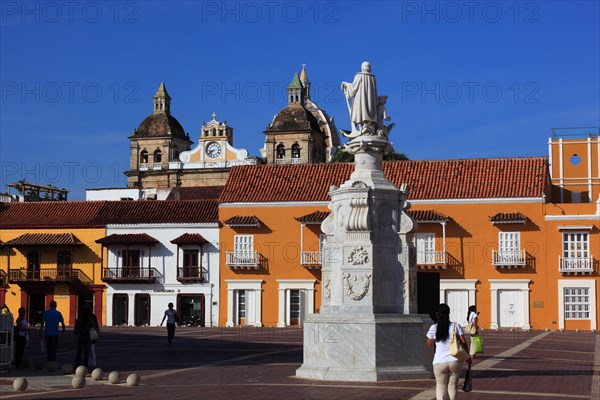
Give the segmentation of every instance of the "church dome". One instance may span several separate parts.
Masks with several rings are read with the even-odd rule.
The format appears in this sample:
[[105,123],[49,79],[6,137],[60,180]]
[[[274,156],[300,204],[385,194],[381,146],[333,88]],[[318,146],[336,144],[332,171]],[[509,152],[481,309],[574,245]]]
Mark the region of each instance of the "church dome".
[[145,118],[139,126],[135,135],[136,138],[158,137],[163,137],[168,136],[186,139],[188,138],[182,126],[177,119],[169,114],[162,112],[154,113]]
[[292,103],[280,111],[275,117],[272,123],[267,130],[270,131],[290,131],[309,130],[320,131],[319,123],[312,113],[301,105],[296,103]]

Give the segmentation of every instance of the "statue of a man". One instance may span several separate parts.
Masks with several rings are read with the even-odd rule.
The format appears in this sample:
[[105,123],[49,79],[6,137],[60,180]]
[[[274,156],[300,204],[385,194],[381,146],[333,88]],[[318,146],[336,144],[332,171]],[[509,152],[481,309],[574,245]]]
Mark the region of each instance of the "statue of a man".
[[[352,125],[352,133],[344,135],[351,138],[363,135],[375,135],[378,122],[378,97],[375,77],[371,72],[370,62],[364,61],[361,66],[361,72],[357,73],[352,83],[342,82],[341,86],[347,100],[353,98],[352,106],[348,103]],[[356,125],[360,125],[360,129],[356,130]]]

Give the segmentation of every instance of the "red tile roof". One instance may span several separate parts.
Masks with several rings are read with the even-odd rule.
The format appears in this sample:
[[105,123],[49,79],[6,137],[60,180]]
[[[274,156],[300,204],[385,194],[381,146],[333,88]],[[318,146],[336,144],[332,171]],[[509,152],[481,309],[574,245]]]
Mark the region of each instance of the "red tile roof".
[[495,224],[498,223],[526,223],[528,219],[526,216],[521,213],[517,212],[513,212],[511,213],[500,213],[493,215],[495,216],[490,217],[490,221]]
[[103,238],[96,240],[96,243],[102,244],[103,246],[120,245],[154,245],[160,242],[153,237],[147,234],[143,233],[141,234],[112,234]]
[[102,224],[95,221],[96,217],[105,202],[77,201],[64,201],[60,202],[33,202],[11,203],[0,212],[0,228],[20,228],[22,227],[55,228],[88,227],[97,226],[101,228]]
[[183,200],[179,201],[114,201],[106,202],[104,206],[99,213],[96,221],[106,224],[177,223],[189,223],[218,222],[218,205],[216,200]]
[[299,217],[295,217],[296,221],[306,224],[316,223],[320,223],[324,221],[330,213],[330,211],[318,211]]
[[178,245],[201,245],[209,242],[201,235],[196,233],[192,234],[190,233],[186,233],[182,235],[175,239],[170,241],[172,243]]
[[261,222],[257,217],[253,216],[235,216],[229,219],[225,221],[224,220],[224,224],[230,226],[249,226],[260,227],[262,223]]
[[24,234],[5,243],[8,247],[37,246],[77,246],[83,244],[76,236],[70,233],[58,234],[35,234],[31,233],[29,234]]
[[190,200],[213,199],[218,199],[221,194],[223,190],[224,186],[205,186],[203,187],[181,187],[172,189],[168,196],[166,200]]
[[[540,197],[544,195],[549,179],[548,161],[546,157],[528,157],[526,158],[503,158],[481,159],[405,161],[391,161],[383,163],[383,170],[389,180],[397,186],[407,182],[410,192],[409,198],[415,200],[492,198],[507,198]],[[292,202],[329,201],[328,191],[331,185],[339,186],[348,179],[354,168],[354,163],[323,164],[237,166],[232,168],[224,190],[219,199],[219,203],[256,202]]]
[[408,213],[410,215],[418,222],[442,222],[447,221],[451,218],[434,210],[409,210]]
[[201,223],[218,222],[218,202],[214,200],[153,201],[85,201],[63,202],[34,202],[12,203],[0,212],[0,228],[22,228],[26,227],[47,228],[60,228],[103,227],[107,224],[173,223]]

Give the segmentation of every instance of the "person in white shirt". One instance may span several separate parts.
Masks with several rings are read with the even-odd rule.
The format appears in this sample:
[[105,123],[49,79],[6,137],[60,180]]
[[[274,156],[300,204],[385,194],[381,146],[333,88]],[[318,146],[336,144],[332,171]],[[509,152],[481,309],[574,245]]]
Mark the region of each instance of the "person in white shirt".
[[175,325],[178,318],[176,310],[173,309],[173,303],[169,303],[168,308],[165,312],[162,320],[160,326],[162,326],[166,318],[167,320],[167,325],[168,339],[169,347],[171,344],[174,337],[175,331]]
[[467,321],[469,324],[473,324],[475,326],[476,330],[475,334],[471,334],[471,340],[469,352],[470,355],[473,359],[475,354],[474,349],[473,336],[478,335],[479,331],[478,318],[479,313],[477,312],[476,307],[475,305],[471,305],[468,310],[468,314]]
[[[450,309],[448,305],[444,304],[440,304],[436,313],[437,323],[432,325],[427,333],[427,337],[426,344],[431,347],[435,345],[435,353],[433,361],[433,368],[436,381],[436,400],[445,400],[445,394],[448,393],[450,400],[454,400],[456,397],[458,381],[462,370],[462,362],[450,354],[450,348],[453,331],[456,329],[457,336],[461,345],[467,350],[467,344],[464,337],[464,332],[460,325],[449,321]],[[466,362],[471,363],[470,357]]]

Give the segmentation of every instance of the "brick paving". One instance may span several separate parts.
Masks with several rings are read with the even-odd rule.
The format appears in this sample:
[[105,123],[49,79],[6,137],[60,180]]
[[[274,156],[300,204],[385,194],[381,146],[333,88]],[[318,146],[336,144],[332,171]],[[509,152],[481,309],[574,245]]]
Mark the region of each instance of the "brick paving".
[[[435,379],[382,382],[327,382],[298,379],[293,375],[302,362],[302,330],[298,328],[178,328],[173,346],[167,345],[165,328],[114,327],[104,329],[97,347],[98,364],[107,372],[119,370],[124,378],[134,371],[142,376],[142,386],[129,388],[125,384],[111,385],[105,380],[96,383],[89,377],[85,389],[72,389],[70,383],[72,376],[27,368],[0,375],[0,398],[55,399],[143,398],[147,400],[208,397],[215,400],[236,398],[253,399],[364,399],[427,400],[435,398]],[[559,332],[485,331],[484,336],[486,353],[478,356],[474,365],[474,392],[458,394],[460,399],[583,399],[595,398],[600,391],[598,381],[600,370],[599,335],[588,332]],[[59,362],[73,362],[75,344],[68,333],[59,343]],[[12,390],[12,383],[16,376],[25,376],[29,381],[29,389],[21,394]],[[37,338],[32,335],[33,340],[25,355],[31,359],[43,358]]]

